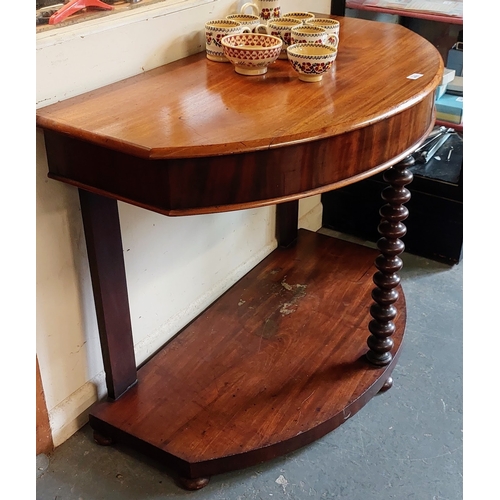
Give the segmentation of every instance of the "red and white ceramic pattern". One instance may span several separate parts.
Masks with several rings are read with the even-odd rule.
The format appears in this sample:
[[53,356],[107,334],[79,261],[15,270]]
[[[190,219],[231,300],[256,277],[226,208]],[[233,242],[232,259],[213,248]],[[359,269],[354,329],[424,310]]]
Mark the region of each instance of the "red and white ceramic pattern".
[[225,57],[233,64],[237,73],[245,75],[258,75],[265,74],[269,65],[277,59],[281,51],[283,41],[276,37],[266,34],[246,33],[244,34],[225,36],[221,41]]
[[315,18],[305,22],[306,25],[317,26],[325,29],[329,34],[329,39],[328,43],[334,46],[334,47],[338,47],[339,41],[340,21],[329,18]]
[[337,55],[337,49],[328,44],[305,44],[299,43],[289,46],[287,50],[288,58],[293,68],[298,73],[300,81],[311,82],[317,82],[321,80],[324,74],[331,70]]
[[222,38],[228,35],[242,33],[251,31],[249,27],[244,26],[240,23],[233,20],[225,20],[222,19],[209,21],[205,25],[206,57],[212,61],[221,62],[227,62],[227,60],[223,53],[223,48],[221,42]]
[[292,28],[291,33],[291,44],[302,43],[328,43],[328,34],[326,29],[314,26],[302,26]]
[[281,15],[281,11],[280,0],[254,0],[254,1],[245,3],[241,8],[241,13],[243,13],[249,8],[251,8],[254,14],[260,16],[260,23],[266,23],[273,19],[279,18]]

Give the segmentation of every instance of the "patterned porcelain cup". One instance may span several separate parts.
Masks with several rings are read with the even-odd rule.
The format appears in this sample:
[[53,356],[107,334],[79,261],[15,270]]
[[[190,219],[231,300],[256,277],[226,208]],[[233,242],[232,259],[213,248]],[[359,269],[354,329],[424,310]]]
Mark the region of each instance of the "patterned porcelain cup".
[[229,62],[225,56],[223,51],[223,47],[221,41],[224,36],[251,32],[250,28],[236,21],[227,19],[219,19],[217,20],[208,21],[205,25],[206,45],[206,57],[210,60],[218,62]]
[[254,14],[259,16],[261,24],[266,24],[270,21],[280,17],[281,13],[280,0],[254,0],[254,1],[245,3],[241,8],[240,12],[243,13],[249,8],[251,8]]
[[329,36],[327,32],[324,28],[313,26],[308,26],[302,25],[297,27],[292,28],[291,33],[291,44],[302,43],[328,43]]
[[257,15],[249,14],[233,14],[226,16],[226,19],[233,20],[238,22],[242,25],[250,28],[251,32],[255,32],[255,28],[261,23],[260,19]]
[[287,18],[283,17],[269,22],[267,25],[261,24],[255,29],[256,33],[261,33],[275,36],[281,39],[283,43],[279,59],[287,59],[287,48],[291,43],[291,32],[292,28],[302,26],[302,24],[299,20],[292,18]]
[[314,19],[315,15],[309,12],[300,11],[297,11],[293,12],[289,12],[284,14],[283,17],[289,17],[298,19],[304,24],[308,21]]
[[288,54],[288,58],[293,68],[298,74],[300,80],[306,82],[318,82],[322,80],[323,75],[330,72],[337,55],[337,49],[329,44],[298,43],[289,46],[287,50]]
[[305,24],[308,25],[320,27],[326,29],[329,34],[329,43],[335,47],[338,47],[339,42],[339,38],[340,22],[334,19],[328,18],[315,18],[307,21]]

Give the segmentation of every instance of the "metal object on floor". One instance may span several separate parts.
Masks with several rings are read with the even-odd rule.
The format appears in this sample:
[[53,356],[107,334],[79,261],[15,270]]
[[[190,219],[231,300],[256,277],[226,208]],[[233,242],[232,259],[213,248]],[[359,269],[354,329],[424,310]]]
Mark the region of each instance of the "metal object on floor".
[[[456,133],[454,129],[442,127],[441,126],[441,130],[429,140],[427,141],[419,148],[414,152],[413,156],[416,162],[426,164],[445,143],[449,138],[452,134]],[[429,147],[431,149],[423,149]]]

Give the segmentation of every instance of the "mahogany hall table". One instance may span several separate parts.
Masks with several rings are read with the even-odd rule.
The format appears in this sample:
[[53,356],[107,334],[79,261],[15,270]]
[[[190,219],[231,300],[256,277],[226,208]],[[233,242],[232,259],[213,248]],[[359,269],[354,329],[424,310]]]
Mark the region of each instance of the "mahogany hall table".
[[[437,50],[422,37],[398,25],[340,17],[340,49],[333,71],[317,83],[300,82],[287,60],[277,60],[264,76],[237,75],[232,65],[207,61],[204,52],[38,110],[37,123],[44,131],[50,178],[76,186],[79,191],[109,398],[94,405],[89,418],[98,443],[120,441],[158,459],[177,473],[186,489],[203,488],[211,475],[255,464],[292,451],[328,433],[362,408],[374,395],[392,386],[391,374],[399,354],[406,321],[406,309],[399,276],[407,210],[404,205],[409,199],[411,155],[434,125],[434,90],[442,78],[443,62]],[[117,200],[170,216],[204,214],[276,204],[278,248],[239,281],[137,370],[133,346]],[[378,251],[297,228],[298,200],[352,183],[385,170],[388,187],[384,190]]]

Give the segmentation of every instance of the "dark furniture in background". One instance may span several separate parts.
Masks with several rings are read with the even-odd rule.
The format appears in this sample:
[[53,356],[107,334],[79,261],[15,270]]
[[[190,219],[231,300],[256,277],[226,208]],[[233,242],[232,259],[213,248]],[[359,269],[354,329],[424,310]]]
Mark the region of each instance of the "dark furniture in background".
[[[406,222],[408,233],[403,240],[408,252],[450,264],[457,264],[462,259],[463,239],[463,144],[461,136],[453,135],[436,154],[441,160],[432,159],[425,165],[415,165],[411,169],[415,177],[411,185],[412,199],[406,204],[410,210],[410,216]],[[323,212],[323,226],[335,230],[374,242],[381,236],[375,228],[377,223],[375,212],[380,200],[380,190],[383,183],[382,175],[378,174],[361,182],[322,194]],[[345,15],[346,0],[331,0],[331,14]],[[441,123],[441,125],[451,126],[462,132],[463,128],[455,124]],[[448,163],[446,159],[451,145],[453,153]],[[415,13],[401,12],[401,15],[411,16]],[[457,23],[462,21],[449,18],[449,22]]]
[[332,15],[345,16],[346,1],[347,0],[332,0],[331,3],[331,7],[330,12]]
[[[449,264],[456,264],[461,260],[463,245],[463,141],[458,135],[453,135],[435,155],[440,158],[431,160],[425,165],[415,165],[409,169],[414,173],[411,188],[412,197],[406,205],[411,213],[405,223],[409,232],[403,238],[406,250],[410,253]],[[380,190],[384,183],[382,175],[378,174],[368,179],[330,192],[322,193],[323,213],[323,226],[328,228],[373,242],[377,241],[380,236],[376,228],[377,220],[377,207],[380,203]],[[452,146],[450,161],[445,161]]]

